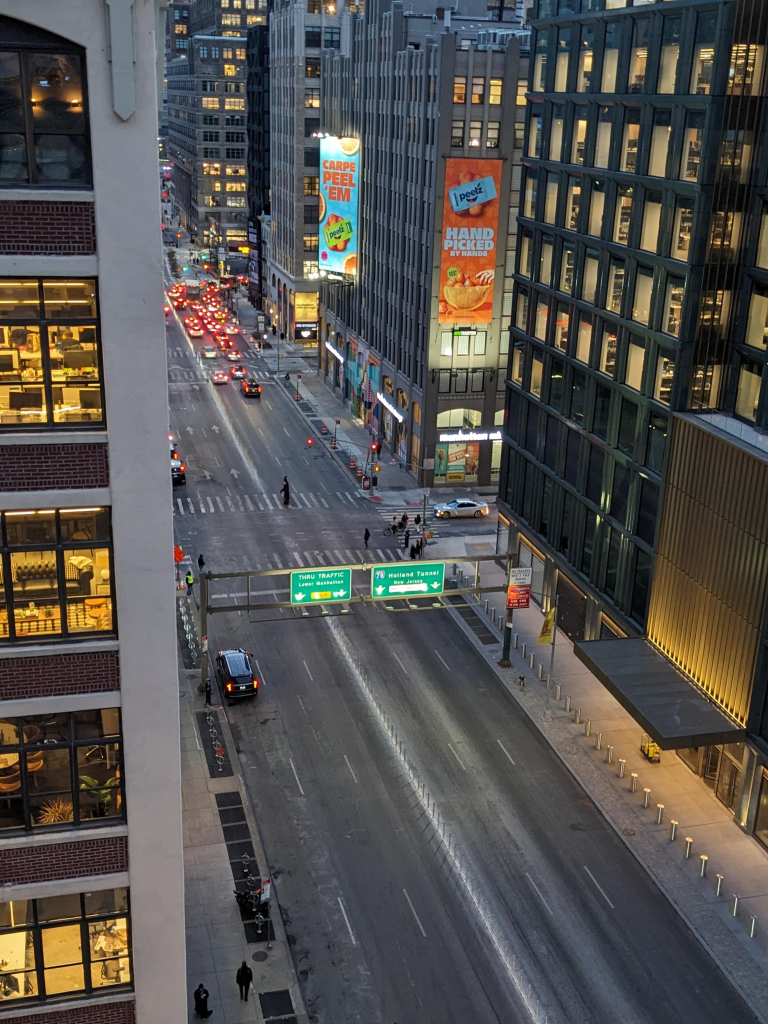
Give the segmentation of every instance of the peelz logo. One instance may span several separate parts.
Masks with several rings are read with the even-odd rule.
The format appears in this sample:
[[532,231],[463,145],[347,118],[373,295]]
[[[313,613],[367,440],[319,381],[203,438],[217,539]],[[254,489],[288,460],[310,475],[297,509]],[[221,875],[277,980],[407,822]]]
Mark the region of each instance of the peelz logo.
[[457,213],[461,212],[475,206],[491,201],[497,197],[496,187],[493,177],[489,176],[459,185],[449,190],[449,198],[452,210]]
[[349,240],[353,234],[353,227],[349,218],[325,224],[323,232],[327,247],[332,249],[339,243]]

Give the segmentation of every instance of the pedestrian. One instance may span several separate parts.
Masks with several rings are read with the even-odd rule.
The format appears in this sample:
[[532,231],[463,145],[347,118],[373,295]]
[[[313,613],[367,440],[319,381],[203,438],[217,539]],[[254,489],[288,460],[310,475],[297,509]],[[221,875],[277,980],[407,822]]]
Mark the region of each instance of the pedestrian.
[[249,988],[253,978],[253,974],[251,969],[244,960],[236,974],[236,980],[239,987],[241,1000],[247,1000]]
[[205,566],[205,561],[203,556],[201,552],[198,557],[198,566],[199,572],[202,572]]
[[409,519],[408,514],[404,512],[400,520],[400,525],[401,529],[405,530],[408,524]]
[[397,535],[399,528],[399,524],[396,516],[393,516],[391,527],[391,531],[393,535]]
[[427,545],[427,540],[426,536],[422,536],[420,543],[420,550],[419,557],[422,558],[424,550]]
[[415,517],[414,523],[417,531],[419,534],[421,531],[421,516],[420,514]]
[[368,547],[368,543],[371,535],[369,530],[367,527],[364,532],[364,545],[367,550]]
[[194,583],[194,577],[190,568],[186,574],[185,580],[189,596],[192,596],[192,590]]
[[416,555],[417,547],[415,544],[410,546],[410,556],[411,560],[416,560]]
[[283,498],[283,502],[284,506],[288,506],[290,503],[290,493],[289,484],[286,475],[284,478],[284,483],[280,493],[282,494]]
[[410,531],[406,528],[404,535],[404,544],[403,546],[406,551],[408,549],[410,536]]
[[195,989],[194,996],[195,1012],[199,1018],[206,1019],[211,1016],[212,1011],[208,1009],[207,1004],[209,993],[202,983]]

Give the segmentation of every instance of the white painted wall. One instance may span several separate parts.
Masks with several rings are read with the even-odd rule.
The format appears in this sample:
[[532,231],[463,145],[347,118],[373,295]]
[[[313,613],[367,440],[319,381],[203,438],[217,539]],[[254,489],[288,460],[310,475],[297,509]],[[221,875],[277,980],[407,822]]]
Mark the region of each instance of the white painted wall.
[[[155,0],[133,0],[136,112],[124,122],[114,113],[108,54],[108,7],[105,0],[0,0],[0,12],[56,33],[86,47],[98,248],[98,271],[105,377],[115,561],[116,605],[120,651],[136,997],[138,1024],[181,1024],[187,1020],[184,935],[178,696],[172,554],[173,541],[167,444],[168,416],[162,284],[156,85]],[[62,257],[60,273],[66,275],[72,262]],[[45,259],[45,273],[54,273],[51,259]],[[0,274],[8,273],[5,259],[0,256]]]

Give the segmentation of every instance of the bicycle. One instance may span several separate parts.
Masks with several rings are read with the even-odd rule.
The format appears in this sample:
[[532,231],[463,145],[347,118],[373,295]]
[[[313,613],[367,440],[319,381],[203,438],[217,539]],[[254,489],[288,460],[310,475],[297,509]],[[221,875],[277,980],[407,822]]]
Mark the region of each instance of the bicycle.
[[393,527],[390,523],[383,531],[385,536],[391,536],[403,533],[399,524]]

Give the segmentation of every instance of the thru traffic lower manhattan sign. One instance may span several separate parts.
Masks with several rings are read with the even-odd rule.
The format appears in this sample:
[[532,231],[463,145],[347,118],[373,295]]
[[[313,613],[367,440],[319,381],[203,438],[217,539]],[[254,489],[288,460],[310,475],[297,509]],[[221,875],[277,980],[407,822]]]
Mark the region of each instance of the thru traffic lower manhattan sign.
[[291,605],[315,604],[349,600],[351,596],[351,569],[348,568],[290,572],[290,595]]
[[382,597],[401,598],[412,596],[440,595],[443,591],[445,563],[441,562],[410,564],[389,564],[371,567],[371,596],[378,598]]

